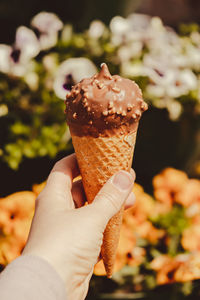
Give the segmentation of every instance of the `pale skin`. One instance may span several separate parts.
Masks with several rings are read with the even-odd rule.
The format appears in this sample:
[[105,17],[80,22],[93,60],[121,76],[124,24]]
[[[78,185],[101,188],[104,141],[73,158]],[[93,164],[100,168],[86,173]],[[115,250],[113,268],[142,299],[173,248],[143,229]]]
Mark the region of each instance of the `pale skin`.
[[46,186],[36,200],[36,208],[28,241],[23,251],[22,255],[35,255],[48,261],[57,272],[65,283],[67,296],[68,299],[81,300],[85,299],[88,289],[90,279],[92,275],[94,266],[98,260],[102,243],[103,233],[107,224],[111,217],[117,213],[125,202],[130,206],[134,201],[134,196],[131,192],[134,184],[135,174],[133,170],[129,173],[124,171],[120,171],[110,178],[97,195],[92,204],[84,206],[86,200],[81,181],[73,182],[73,179],[80,174],[75,155],[73,154],[57,162],[49,175]]

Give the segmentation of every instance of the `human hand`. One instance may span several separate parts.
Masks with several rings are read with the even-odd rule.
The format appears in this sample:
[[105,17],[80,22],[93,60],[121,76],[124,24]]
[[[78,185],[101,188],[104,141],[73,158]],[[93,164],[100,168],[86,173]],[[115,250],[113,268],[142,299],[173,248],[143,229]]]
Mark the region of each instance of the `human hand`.
[[124,171],[121,171],[111,177],[97,195],[92,204],[84,206],[86,200],[81,182],[81,180],[73,183],[73,179],[80,174],[75,155],[71,155],[56,163],[49,176],[45,188],[37,198],[35,212],[28,241],[23,251],[23,255],[36,255],[48,261],[55,269],[64,281],[66,286],[68,299],[80,300],[84,299],[87,293],[90,279],[92,275],[94,266],[98,259],[102,243],[103,233],[110,218],[116,214],[126,200],[130,204],[134,199],[133,193],[131,193],[135,177],[133,170],[130,174]]

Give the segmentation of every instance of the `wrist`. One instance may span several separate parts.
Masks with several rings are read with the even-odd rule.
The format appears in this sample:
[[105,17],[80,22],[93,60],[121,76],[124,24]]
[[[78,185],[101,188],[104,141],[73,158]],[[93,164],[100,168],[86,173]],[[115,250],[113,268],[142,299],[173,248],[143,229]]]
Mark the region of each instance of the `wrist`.
[[69,299],[80,300],[84,300],[87,294],[89,286],[89,282],[91,277],[91,275],[87,277],[83,280],[82,276],[77,275],[74,268],[71,263],[67,262],[64,264],[60,262],[60,263],[54,258],[48,257],[47,255],[43,255],[43,254],[36,250],[30,249],[26,246],[22,252],[22,256],[28,256],[37,257],[43,261],[44,261],[50,265],[57,274],[64,284],[66,290],[67,296]]

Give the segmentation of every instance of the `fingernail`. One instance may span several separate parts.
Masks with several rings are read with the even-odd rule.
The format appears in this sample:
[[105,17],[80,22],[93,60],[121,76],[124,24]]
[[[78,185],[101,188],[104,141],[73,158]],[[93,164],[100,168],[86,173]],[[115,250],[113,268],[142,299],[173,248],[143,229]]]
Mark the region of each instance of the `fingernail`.
[[133,184],[133,178],[128,172],[124,171],[119,171],[118,173],[114,175],[113,181],[112,181],[114,185],[115,186],[119,189],[124,190],[124,191],[129,189]]

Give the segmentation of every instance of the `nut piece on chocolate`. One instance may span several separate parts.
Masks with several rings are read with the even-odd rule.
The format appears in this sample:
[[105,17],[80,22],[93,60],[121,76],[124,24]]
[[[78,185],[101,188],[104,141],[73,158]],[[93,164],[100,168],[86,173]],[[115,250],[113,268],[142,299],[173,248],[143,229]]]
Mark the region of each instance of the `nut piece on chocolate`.
[[117,75],[111,75],[106,64],[102,63],[100,72],[89,78],[84,79],[73,87],[71,91],[67,96],[66,103],[66,117],[71,130],[77,135],[107,136],[111,135],[113,131],[119,128],[124,131],[129,132],[137,128],[138,122],[142,114],[148,107],[142,98],[142,92],[135,82],[121,77]]

